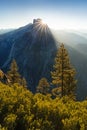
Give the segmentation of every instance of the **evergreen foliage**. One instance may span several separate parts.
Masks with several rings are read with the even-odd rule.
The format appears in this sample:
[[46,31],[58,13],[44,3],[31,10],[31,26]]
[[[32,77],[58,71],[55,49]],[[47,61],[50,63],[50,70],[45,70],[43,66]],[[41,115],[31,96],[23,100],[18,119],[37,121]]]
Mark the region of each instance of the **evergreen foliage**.
[[39,92],[43,94],[45,94],[49,93],[50,89],[50,86],[46,78],[42,78],[39,82],[38,86],[37,87],[37,92]]
[[[52,91],[54,96],[58,95],[62,95],[61,99],[59,96],[54,99],[52,99],[50,94],[48,94],[50,91],[50,85],[47,80],[46,78],[42,78],[39,82],[37,89],[37,93],[38,91],[40,93],[33,94],[28,90],[26,88],[27,84],[25,79],[20,76],[19,72],[18,74],[18,69],[15,59],[11,64],[10,70],[7,72],[7,76],[10,81],[10,85],[8,84],[4,84],[0,81],[0,130],[87,130],[87,100],[81,101],[83,102],[75,101],[69,96],[73,96],[76,86],[75,74],[75,70],[70,63],[70,62],[67,50],[65,49],[63,44],[62,44],[59,49],[57,55],[55,59],[55,63],[53,72],[51,72],[52,76],[52,84],[56,86]],[[2,80],[3,76],[3,75],[2,71],[0,71],[0,77]]]
[[27,83],[24,77],[21,79],[21,85],[26,88],[27,87]]
[[0,130],[87,130],[87,100],[81,101],[83,102],[78,102],[71,100],[68,96],[64,96],[61,98],[57,97],[59,98],[52,99],[49,95],[44,95],[40,93],[38,93],[34,95],[28,90],[25,88],[16,84],[12,85],[12,87],[9,86],[4,84],[0,83]]
[[18,83],[20,84],[21,82],[21,76],[18,71],[18,67],[16,62],[13,58],[13,60],[11,64],[10,69],[7,73],[7,76],[10,81],[11,84]]
[[75,93],[76,83],[75,76],[76,72],[74,68],[72,66],[70,62],[69,56],[67,51],[64,46],[64,44],[61,44],[61,45],[57,53],[55,60],[55,65],[53,67],[54,71],[53,69],[53,72],[51,72],[52,78],[52,83],[55,87],[52,91],[53,95],[57,96],[58,95],[62,96],[62,97],[66,95],[70,95],[71,96],[72,94],[72,97]]
[[11,84],[17,83],[24,87],[27,87],[27,83],[24,77],[22,78],[18,71],[18,67],[16,62],[13,58],[12,64],[11,62],[10,70],[7,72],[8,84],[12,85]]

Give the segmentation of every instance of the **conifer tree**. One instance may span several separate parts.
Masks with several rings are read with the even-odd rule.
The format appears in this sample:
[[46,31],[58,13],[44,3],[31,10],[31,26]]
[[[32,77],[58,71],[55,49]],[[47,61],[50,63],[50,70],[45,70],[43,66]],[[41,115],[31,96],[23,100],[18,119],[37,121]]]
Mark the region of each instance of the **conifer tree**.
[[21,82],[21,76],[18,71],[18,67],[16,62],[13,58],[13,60],[11,64],[10,69],[7,73],[7,76],[10,81],[11,84],[18,83],[20,84]]
[[25,78],[23,77],[21,80],[21,84],[25,89],[27,87],[27,83]]
[[49,93],[50,87],[50,86],[46,78],[42,78],[39,82],[38,86],[37,87],[37,92],[39,92],[45,95],[48,93]]
[[52,80],[52,84],[56,87],[52,90],[55,95],[61,95],[62,97],[66,95],[74,95],[75,93],[76,83],[75,76],[76,72],[72,65],[71,65],[68,53],[64,46],[64,44],[61,44],[61,45],[58,51],[55,59],[55,63],[53,67],[53,72],[51,72]]

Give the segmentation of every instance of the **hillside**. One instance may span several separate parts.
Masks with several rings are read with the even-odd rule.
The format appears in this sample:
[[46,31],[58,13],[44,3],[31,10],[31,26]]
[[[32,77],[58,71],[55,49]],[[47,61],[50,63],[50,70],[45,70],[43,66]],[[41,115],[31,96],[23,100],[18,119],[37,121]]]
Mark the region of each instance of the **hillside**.
[[[15,59],[17,63],[19,68],[19,72],[25,77],[28,83],[29,89],[35,92],[38,82],[42,77],[46,77],[49,81],[51,81],[50,72],[53,68],[54,60],[57,48],[59,47],[60,42],[64,42],[65,45],[69,52],[70,58],[72,63],[76,69],[77,73],[78,86],[77,91],[77,98],[81,100],[85,97],[87,96],[87,79],[86,81],[87,73],[86,69],[87,64],[86,49],[86,38],[75,33],[74,34],[70,33],[67,33],[67,35],[62,35],[64,33],[58,33],[57,35],[54,35],[53,31],[47,26],[49,25],[43,25],[41,21],[41,19],[37,20],[39,19],[33,21],[33,24],[29,24],[25,26],[5,34],[1,35],[0,36],[0,63],[1,67],[5,73],[9,68],[12,59]],[[66,43],[65,38],[66,38],[68,43]],[[58,35],[58,36],[58,40],[56,36],[57,36]],[[61,41],[61,36],[62,36],[62,40]],[[81,43],[83,42],[84,44]]]

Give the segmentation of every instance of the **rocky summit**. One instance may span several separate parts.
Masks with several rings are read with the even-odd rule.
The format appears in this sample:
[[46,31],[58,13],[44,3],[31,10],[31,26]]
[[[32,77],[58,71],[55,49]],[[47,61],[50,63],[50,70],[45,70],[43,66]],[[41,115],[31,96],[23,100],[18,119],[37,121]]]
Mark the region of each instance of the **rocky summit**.
[[12,60],[13,59],[15,59],[17,63],[19,68],[19,72],[21,73],[23,77],[25,77],[28,83],[29,89],[34,92],[35,92],[36,88],[37,84],[38,86],[38,81],[43,77],[45,77],[50,80],[50,72],[52,69],[57,48],[56,46],[56,42],[53,36],[51,31],[47,25],[43,24],[41,19],[34,19],[33,22],[33,24],[31,24],[28,31],[24,33],[25,34],[21,36],[14,41],[14,43],[11,48],[10,53],[8,57],[8,59],[5,63],[3,67],[4,68],[7,70],[9,67]]
[[[33,22],[25,26],[7,33],[0,35],[0,69],[1,69],[6,73],[7,70],[9,70],[10,65],[13,59],[15,59],[18,65],[20,74],[27,80],[28,84],[28,88],[33,92],[35,92],[38,84],[38,82],[42,77],[46,77],[50,82],[51,78],[50,71],[52,71],[54,62],[54,59],[56,54],[56,50],[57,50],[59,45],[59,41],[66,39],[65,31],[64,33],[64,37],[62,34],[62,39],[61,39],[60,34],[62,33],[58,32],[58,35],[57,35],[54,33],[55,29],[54,31],[49,28],[48,25],[43,23],[41,19],[34,19]],[[63,41],[69,53],[70,58],[71,62],[75,68],[77,73],[76,78],[78,82],[77,91],[77,98],[81,100],[83,100],[87,95],[87,81],[86,76],[87,78],[87,72],[85,68],[87,68],[87,55],[82,53],[85,52],[86,47],[84,43],[82,47],[81,46],[81,44],[74,45],[73,43],[77,43],[73,41],[74,37],[74,35],[71,37],[71,35],[67,34],[67,41],[70,41],[69,39],[71,38],[71,43],[65,44],[64,40]],[[77,49],[78,45],[79,47],[83,48],[83,52],[79,51],[80,49]],[[56,35],[56,36],[54,39],[55,34]],[[57,40],[57,36],[58,36],[58,38]],[[85,39],[81,40],[84,41],[84,40]],[[70,45],[73,44],[73,46]]]

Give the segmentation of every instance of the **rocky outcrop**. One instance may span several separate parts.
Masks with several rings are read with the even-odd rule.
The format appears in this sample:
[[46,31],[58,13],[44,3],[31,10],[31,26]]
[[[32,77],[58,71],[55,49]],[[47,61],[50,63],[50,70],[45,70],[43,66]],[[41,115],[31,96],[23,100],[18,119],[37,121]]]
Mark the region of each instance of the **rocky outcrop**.
[[41,23],[42,21],[43,20],[39,18],[37,19],[33,19],[33,24]]

